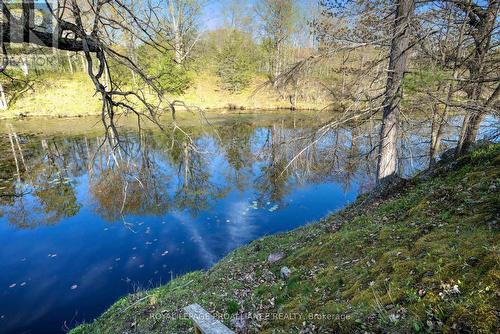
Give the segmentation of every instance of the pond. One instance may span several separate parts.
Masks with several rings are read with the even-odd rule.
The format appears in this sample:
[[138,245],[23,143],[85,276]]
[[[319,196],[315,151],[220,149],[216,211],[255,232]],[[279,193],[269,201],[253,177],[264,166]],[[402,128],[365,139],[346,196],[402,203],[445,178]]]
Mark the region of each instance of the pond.
[[[103,129],[96,118],[53,120],[0,121],[0,133],[0,329],[1,333],[59,333],[84,321],[91,321],[124,294],[165,284],[172,278],[194,270],[207,269],[233,249],[265,235],[290,230],[318,219],[345,206],[373,185],[376,164],[377,122],[354,123],[329,131],[324,131],[324,126],[332,116],[322,114],[266,113],[210,116],[208,121],[183,120],[177,130],[167,126],[163,132],[155,128],[143,128],[140,132],[131,124],[134,120],[124,120],[119,132],[120,150],[112,150],[108,142],[103,143]],[[429,127],[427,122],[416,119],[403,130],[400,169],[404,175],[410,175],[427,165]],[[461,117],[453,116],[446,132],[444,148],[453,145]],[[482,137],[496,130],[496,119],[487,118]]]

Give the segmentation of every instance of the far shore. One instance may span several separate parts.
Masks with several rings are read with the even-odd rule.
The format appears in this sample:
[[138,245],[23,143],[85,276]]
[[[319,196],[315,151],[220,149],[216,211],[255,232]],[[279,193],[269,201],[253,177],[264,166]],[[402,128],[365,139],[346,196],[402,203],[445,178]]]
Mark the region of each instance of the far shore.
[[[200,107],[195,105],[190,107],[194,110],[188,110],[182,107],[176,109],[176,117],[184,118],[188,115],[196,115],[200,110],[207,114],[217,114],[221,115],[236,114],[248,114],[271,113],[295,112],[299,113],[318,112],[331,112],[331,108],[294,108],[277,106],[271,107],[257,107],[235,106],[230,106],[230,105],[211,108],[212,107]],[[25,113],[20,112],[14,108],[0,112],[0,120],[10,120],[14,119],[18,120],[27,119],[38,119],[42,118],[55,119],[69,119],[101,116],[101,111],[99,110],[84,112],[73,112],[69,109],[63,110],[45,111]],[[167,110],[162,113],[163,116],[170,115],[170,111]]]
[[[293,106],[288,99],[281,96],[272,88],[261,88],[265,79],[257,76],[254,81],[248,88],[237,93],[232,93],[220,88],[215,77],[205,73],[200,73],[186,92],[179,96],[165,95],[160,107],[163,114],[170,113],[169,101],[182,101],[175,104],[175,108],[180,114],[187,109],[221,113],[238,112],[244,113],[276,110],[287,111],[293,110],[301,112],[306,111],[318,111],[335,109],[331,101],[325,97],[309,101],[299,99]],[[15,99],[8,102],[9,109],[0,111],[0,119],[40,117],[66,118],[101,115],[102,107],[100,97],[96,92],[85,72],[71,73],[59,73],[57,77],[47,74],[35,81],[31,89]],[[151,94],[149,103],[155,104],[156,97]],[[140,103],[136,107],[141,110]]]

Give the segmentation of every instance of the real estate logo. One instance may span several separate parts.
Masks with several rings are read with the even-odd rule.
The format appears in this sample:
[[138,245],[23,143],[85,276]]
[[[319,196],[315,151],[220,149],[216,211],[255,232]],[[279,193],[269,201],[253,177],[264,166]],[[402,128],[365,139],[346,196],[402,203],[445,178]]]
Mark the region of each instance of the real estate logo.
[[49,70],[57,67],[61,52],[57,50],[58,37],[57,28],[57,15],[61,11],[57,0],[11,0],[2,2],[4,6],[4,13],[1,26],[1,35],[2,57],[3,68],[13,71],[20,71],[24,76],[28,76],[31,71]]

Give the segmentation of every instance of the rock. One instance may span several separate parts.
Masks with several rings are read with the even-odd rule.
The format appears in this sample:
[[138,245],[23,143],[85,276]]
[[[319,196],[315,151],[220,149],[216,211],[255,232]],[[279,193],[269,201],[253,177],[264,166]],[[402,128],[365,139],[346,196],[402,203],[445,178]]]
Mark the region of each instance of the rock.
[[408,180],[404,179],[400,177],[395,174],[392,174],[379,181],[376,187],[371,191],[369,195],[369,199],[381,199],[386,198],[396,193],[402,189],[404,189],[408,181]]
[[476,257],[472,256],[468,258],[466,262],[467,262],[467,264],[471,266],[475,266],[479,261],[480,260]]
[[281,268],[280,272],[280,276],[283,280],[287,280],[289,277],[291,273],[290,269],[287,267],[285,266]]
[[389,320],[393,323],[399,322],[398,321],[400,317],[400,315],[398,314],[389,314]]
[[268,261],[271,265],[272,264],[279,261],[285,257],[285,254],[282,252],[279,252],[275,253],[271,253],[268,257]]
[[456,148],[454,147],[449,149],[448,149],[443,152],[440,157],[441,160],[444,161],[449,161],[453,159],[455,155],[456,151]]

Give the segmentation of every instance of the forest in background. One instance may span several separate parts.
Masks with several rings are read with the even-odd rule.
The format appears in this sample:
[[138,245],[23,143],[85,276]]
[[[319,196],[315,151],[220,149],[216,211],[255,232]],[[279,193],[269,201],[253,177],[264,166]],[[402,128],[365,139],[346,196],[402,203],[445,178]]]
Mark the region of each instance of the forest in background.
[[[210,82],[213,89],[233,94],[241,93],[251,86],[253,94],[270,86],[275,94],[290,108],[295,108],[299,102],[318,102],[316,106],[341,108],[356,100],[373,101],[384,87],[392,22],[389,17],[394,10],[394,4],[387,2],[359,1],[343,1],[302,2],[295,0],[259,0],[252,3],[241,0],[229,0],[220,5],[223,12],[214,14],[220,21],[216,28],[207,28],[202,20],[210,3],[202,0],[176,0],[158,2],[158,27],[154,43],[147,43],[133,32],[133,17],[127,17],[124,7],[109,11],[110,20],[121,23],[106,33],[110,44],[135,63],[162,88],[162,92],[172,97],[181,96],[196,84]],[[489,19],[491,27],[482,28],[464,19],[476,15],[474,8],[492,12],[496,18],[498,9],[494,1],[477,4],[470,2],[470,10],[466,9],[468,2],[454,1],[434,1],[420,4],[412,23],[409,39],[410,52],[407,73],[404,82],[405,98],[412,108],[433,109],[437,104],[446,105],[448,99],[461,97],[465,89],[463,82],[470,75],[488,76],[480,84],[490,91],[498,80],[498,21]],[[49,56],[43,47],[23,45],[10,50],[12,67],[2,81],[5,94],[2,103],[5,108],[36,87],[57,80],[61,74],[72,77],[75,72],[87,72],[87,63],[83,52],[53,50]],[[136,72],[111,58],[107,62],[112,78],[103,75],[104,86],[111,86],[110,80],[121,87],[142,86]],[[128,11],[138,16],[151,5],[144,1],[131,1],[125,4]],[[471,74],[468,65],[475,52],[481,57],[480,74]],[[478,43],[482,45],[483,51],[474,49]],[[453,88],[445,85],[453,78]]]
[[[418,2],[411,0],[385,1],[350,0],[309,3],[287,0],[229,1],[223,8],[223,24],[215,29],[206,29],[202,24],[206,3],[195,0],[147,1],[75,1],[68,3],[56,3],[56,8],[27,1],[9,4],[3,1],[3,47],[4,53],[3,92],[7,91],[11,101],[30,92],[37,77],[49,74],[57,77],[61,71],[72,74],[79,70],[87,73],[100,100],[102,120],[113,146],[119,146],[119,136],[113,116],[120,112],[131,113],[160,125],[159,116],[169,112],[174,121],[177,109],[199,110],[199,106],[189,104],[181,98],[194,83],[196,77],[214,77],[218,88],[230,94],[241,92],[257,77],[265,78],[250,97],[260,89],[270,89],[293,110],[299,101],[320,100],[324,108],[342,112],[318,131],[328,131],[348,121],[369,119],[383,113],[378,146],[379,170],[377,174],[379,179],[393,174],[397,168],[398,128],[411,113],[421,111],[432,121],[430,148],[431,165],[439,152],[444,128],[449,114],[457,112],[465,114],[456,152],[461,153],[475,142],[481,122],[487,114],[498,114],[499,76],[498,1],[445,0]],[[55,67],[40,68],[29,64],[41,60],[41,54],[46,62],[56,58]],[[8,100],[2,92],[2,105],[7,108]]]

